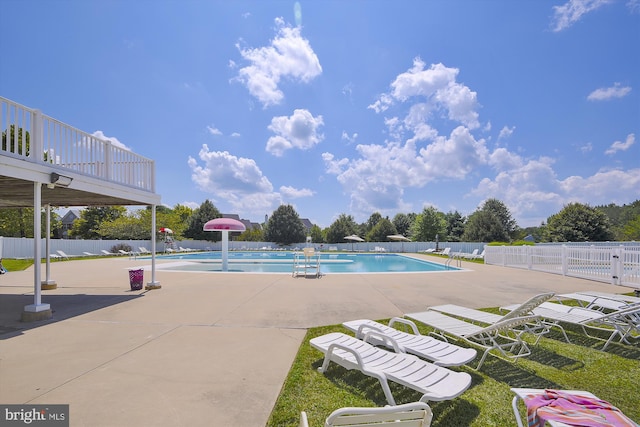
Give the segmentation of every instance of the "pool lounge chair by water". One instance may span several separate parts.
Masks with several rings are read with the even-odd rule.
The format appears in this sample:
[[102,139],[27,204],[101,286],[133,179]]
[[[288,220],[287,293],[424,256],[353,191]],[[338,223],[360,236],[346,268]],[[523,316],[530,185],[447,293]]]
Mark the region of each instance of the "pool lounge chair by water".
[[356,369],[368,376],[375,378],[379,381],[389,405],[396,404],[388,384],[389,380],[424,394],[419,401],[440,401],[453,399],[463,393],[471,385],[471,377],[468,373],[453,371],[447,368],[440,367],[409,354],[391,352],[342,333],[336,332],[320,336],[310,340],[310,345],[324,354],[324,361],[319,371],[325,373],[331,361],[349,370]]

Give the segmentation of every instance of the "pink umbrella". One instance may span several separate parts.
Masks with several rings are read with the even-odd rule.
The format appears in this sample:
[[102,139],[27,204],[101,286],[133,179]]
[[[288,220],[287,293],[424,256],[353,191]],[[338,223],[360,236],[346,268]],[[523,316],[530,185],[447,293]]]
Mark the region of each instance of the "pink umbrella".
[[222,231],[222,271],[228,271],[228,233],[231,231],[237,231],[241,232],[246,230],[245,225],[240,221],[230,218],[217,218],[206,222],[202,230],[207,231]]

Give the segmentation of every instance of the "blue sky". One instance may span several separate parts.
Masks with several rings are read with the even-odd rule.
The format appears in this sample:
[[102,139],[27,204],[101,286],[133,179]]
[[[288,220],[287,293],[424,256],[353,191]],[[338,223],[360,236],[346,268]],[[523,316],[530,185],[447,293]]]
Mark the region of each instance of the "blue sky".
[[300,216],[326,228],[343,212],[364,223],[374,211],[391,218],[397,213],[421,212],[425,206],[470,215],[487,197],[503,200],[521,227],[538,225],[570,202],[623,205],[640,198],[640,0],[440,1],[409,0],[235,1],[2,0],[0,15],[0,94],[83,130],[107,138],[156,161],[157,191],[166,205],[184,204],[195,208],[208,198],[224,213],[234,213],[259,223],[282,203],[292,204]]

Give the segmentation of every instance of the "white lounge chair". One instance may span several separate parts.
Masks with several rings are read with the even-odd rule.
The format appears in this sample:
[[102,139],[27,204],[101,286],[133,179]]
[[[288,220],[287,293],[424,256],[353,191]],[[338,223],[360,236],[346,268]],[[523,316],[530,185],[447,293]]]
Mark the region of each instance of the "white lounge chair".
[[[580,326],[586,335],[593,338],[598,338],[591,335],[587,332],[587,328],[603,331],[610,334],[602,349],[605,350],[615,337],[619,335],[620,341],[631,345],[629,338],[637,339],[640,338],[640,306],[634,305],[623,309],[605,313],[600,311],[554,303],[546,302],[530,311],[532,314],[537,315],[547,324],[551,327],[556,327],[560,329],[563,334],[566,341],[570,342],[568,337],[564,329],[560,323],[562,322],[574,325]],[[514,307],[512,306],[501,307],[501,309],[508,311]]]
[[461,257],[467,259],[473,259],[478,256],[479,249],[474,249],[472,253],[461,253]]
[[[598,407],[606,408],[606,412],[608,412],[615,417],[616,424],[609,423],[601,425],[624,425],[633,426],[637,425],[625,415],[617,408],[607,402],[601,400],[590,392],[581,390],[559,390],[559,396],[564,396],[569,397],[573,396],[586,398],[593,401]],[[577,422],[569,424],[551,419],[546,420],[551,427],[569,427],[586,424],[580,422],[582,417],[586,415],[592,418],[590,425],[596,425],[597,420],[593,405],[589,409],[585,408],[583,415],[574,406],[571,411],[560,411],[561,418],[567,420],[575,416]],[[518,402],[531,397],[541,396],[549,391],[541,389],[513,388],[511,390],[515,395],[512,401],[512,407],[518,427],[524,427],[531,424],[522,421],[518,407]],[[550,392],[555,394],[556,390]],[[600,422],[605,421],[601,419]]]
[[151,251],[150,251],[144,247],[139,247],[140,253],[143,254],[147,254],[145,255],[151,254]]
[[558,295],[558,301],[561,305],[566,300],[570,300],[577,301],[581,307],[605,312],[608,311],[617,311],[628,307],[635,304],[621,300],[592,295],[588,295],[578,292],[574,293],[567,293]]
[[[415,323],[407,319],[395,317],[390,320],[388,326],[371,320],[365,319],[356,320],[342,323],[346,328],[355,333],[357,338],[368,340],[364,337],[368,331],[375,331],[390,338],[393,342],[372,340],[372,344],[383,345],[393,348],[394,341],[402,352],[410,353],[430,361],[439,366],[458,366],[466,364],[474,359],[477,354],[476,349],[461,347],[427,335],[421,335]],[[404,332],[393,327],[396,323],[404,324],[410,327],[413,333]]]
[[69,260],[70,258],[65,252],[61,250],[60,250],[55,251],[59,254],[62,259]]
[[[461,306],[450,304],[429,307],[429,310],[434,310],[446,314],[472,321],[487,324],[494,324],[512,318],[531,315],[531,310],[553,297],[556,293],[545,293],[533,296],[522,304],[516,305],[505,315],[501,315]],[[549,332],[550,327],[542,322],[538,321],[534,324],[528,325],[523,325],[523,330],[536,336],[536,345],[541,336]]]
[[87,251],[85,251],[82,253],[86,256],[96,256],[98,255]]
[[[358,408],[352,407],[340,408],[331,413],[324,423],[325,427],[341,426],[360,427],[374,426],[413,427],[430,427],[433,416],[431,409],[425,402],[414,402],[395,406],[375,407],[362,407]],[[309,427],[306,413],[302,411],[300,420],[299,427]]]
[[119,255],[116,253],[112,253],[106,250],[101,250],[101,253],[104,255],[110,255],[108,256],[115,255]]
[[585,295],[596,296],[611,299],[625,302],[630,303],[640,303],[640,297],[626,295],[620,294],[609,293],[597,291],[584,291],[578,293]]
[[[319,370],[322,374],[326,371],[330,362],[336,363],[348,370],[357,369],[365,375],[378,379],[389,405],[396,405],[388,383],[390,381],[400,384],[424,394],[420,401],[440,401],[453,399],[463,393],[471,385],[471,376],[464,372],[456,372],[449,369],[432,364],[413,355],[400,352],[396,353],[374,346],[369,343],[339,332],[335,332],[314,338],[310,340],[311,346],[320,351],[325,355],[323,363]],[[368,336],[374,336],[375,332],[371,332]],[[382,334],[377,338],[384,339]]]
[[423,323],[433,328],[433,333],[446,339],[447,336],[463,340],[471,344],[479,346],[485,349],[476,369],[479,370],[490,352],[496,349],[506,359],[513,360],[530,355],[531,352],[527,344],[521,337],[525,330],[521,328],[528,323],[534,323],[538,321],[537,316],[528,316],[511,318],[486,326],[482,326],[432,310],[428,310],[424,312],[406,314],[406,316]]

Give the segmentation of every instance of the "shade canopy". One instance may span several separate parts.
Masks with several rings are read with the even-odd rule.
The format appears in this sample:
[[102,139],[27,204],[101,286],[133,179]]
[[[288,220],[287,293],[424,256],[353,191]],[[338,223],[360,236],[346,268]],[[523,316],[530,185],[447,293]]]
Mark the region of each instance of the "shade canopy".
[[225,230],[230,231],[245,231],[246,229],[245,225],[240,221],[230,218],[217,218],[206,222],[202,230],[207,231],[221,231]]
[[398,241],[410,241],[410,239],[400,234],[397,234],[393,235],[388,235],[387,238],[391,240]]
[[345,240],[349,240],[353,241],[364,242],[365,240],[358,236],[354,234],[353,235],[347,236],[344,237]]
[[173,230],[169,228],[165,227],[163,227],[159,229],[159,232],[162,233],[173,233]]

